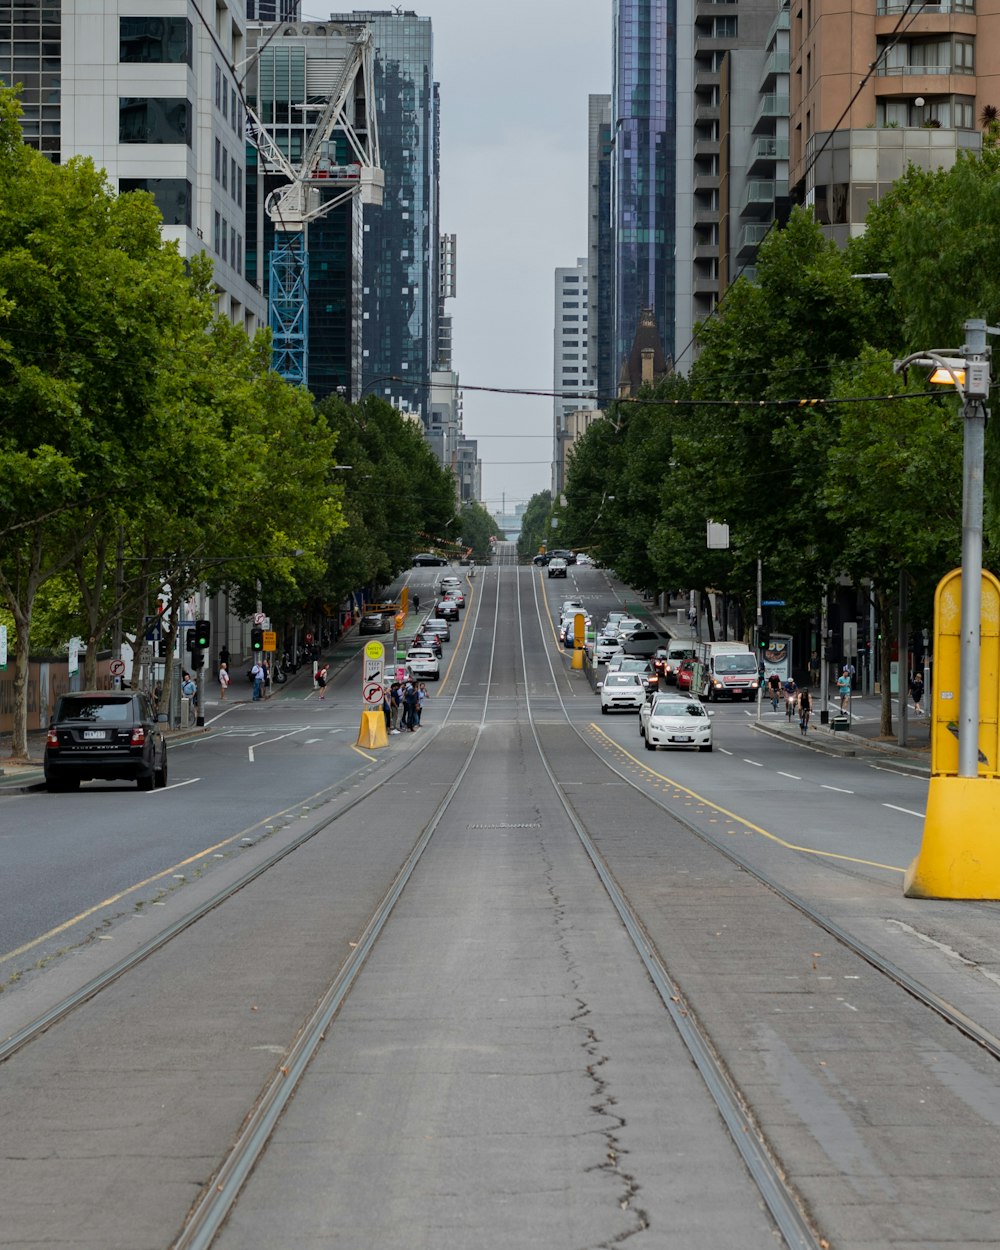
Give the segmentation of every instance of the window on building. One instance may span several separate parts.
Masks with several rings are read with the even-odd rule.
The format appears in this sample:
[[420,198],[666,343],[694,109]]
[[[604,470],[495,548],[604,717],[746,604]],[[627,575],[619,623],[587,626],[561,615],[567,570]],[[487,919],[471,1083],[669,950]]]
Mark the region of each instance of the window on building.
[[241,208],[243,205],[243,169],[239,166],[236,171],[237,175],[237,203]]
[[217,136],[214,141],[215,162],[214,167],[214,177],[216,182],[221,182],[221,164],[222,152],[220,139]]
[[564,301],[561,306],[565,309],[576,309],[580,307],[579,301]]
[[166,144],[181,143],[191,146],[191,105],[186,99],[170,98],[138,98],[120,97],[119,102],[119,144]]
[[578,315],[565,314],[562,316],[562,320],[564,323],[569,322],[578,322],[580,319]]
[[119,193],[124,194],[137,191],[144,191],[152,193],[157,208],[163,216],[164,224],[171,225],[183,225],[190,227],[192,223],[191,210],[192,195],[190,182],[184,179],[128,178],[120,178],[119,183]]
[[221,106],[222,77],[222,69],[220,65],[216,63],[215,68],[215,105],[217,108]]
[[223,190],[228,190],[228,180],[229,160],[227,152],[223,149],[221,155],[221,183]]
[[228,261],[228,224],[227,220],[223,218],[221,224],[221,256],[224,261]]
[[149,63],[192,64],[192,26],[186,17],[151,17],[119,17],[120,45],[119,59],[121,63]]
[[217,210],[214,214],[214,229],[213,238],[214,250],[217,255],[220,252],[221,240],[221,218],[220,214]]
[[736,16],[717,17],[713,20],[712,33],[712,38],[736,38],[738,33],[737,26],[738,20]]

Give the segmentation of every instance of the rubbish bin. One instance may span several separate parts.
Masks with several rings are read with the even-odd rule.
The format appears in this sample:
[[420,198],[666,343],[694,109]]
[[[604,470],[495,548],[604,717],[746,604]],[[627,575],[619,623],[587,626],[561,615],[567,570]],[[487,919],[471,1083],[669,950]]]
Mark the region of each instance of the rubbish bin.
[[831,729],[835,732],[843,732],[849,730],[851,721],[849,716],[841,713],[833,717],[831,723]]
[[820,721],[821,725],[828,725],[829,721],[829,711],[825,709],[820,711]]

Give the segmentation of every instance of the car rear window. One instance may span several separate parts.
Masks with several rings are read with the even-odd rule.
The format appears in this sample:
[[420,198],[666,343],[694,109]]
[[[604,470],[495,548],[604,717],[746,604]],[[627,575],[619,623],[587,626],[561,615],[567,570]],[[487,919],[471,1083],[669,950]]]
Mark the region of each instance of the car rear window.
[[56,720],[77,720],[97,722],[130,723],[133,719],[133,703],[131,698],[121,699],[99,699],[64,696],[57,709]]

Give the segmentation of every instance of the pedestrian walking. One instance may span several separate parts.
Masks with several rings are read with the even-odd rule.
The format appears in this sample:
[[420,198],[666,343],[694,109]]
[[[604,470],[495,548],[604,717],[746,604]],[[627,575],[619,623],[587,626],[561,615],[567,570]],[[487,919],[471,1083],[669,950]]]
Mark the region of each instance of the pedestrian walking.
[[813,651],[810,657],[809,664],[810,684],[815,687],[819,687],[820,663],[818,653]]
[[783,684],[783,688],[786,708],[786,719],[790,722],[797,706],[797,699],[798,687],[793,677],[789,676]]
[[231,658],[229,650],[227,646],[223,645],[220,649],[219,654],[219,664],[220,670],[223,665],[228,669],[231,662]]
[[315,676],[315,682],[320,692],[319,696],[320,700],[324,700],[327,682],[328,665],[321,665],[317,670]]
[[230,684],[231,679],[228,670],[227,662],[220,662],[218,678],[220,689],[220,701],[224,701],[226,697],[226,693]]
[[400,730],[400,722],[402,711],[402,689],[398,680],[391,683],[390,694],[390,701],[391,727],[389,732],[392,734],[399,734]]
[[264,671],[259,662],[255,661],[250,671],[250,676],[253,683],[252,701],[259,701],[262,697],[262,690]]
[[418,594],[414,594],[412,597],[412,602],[413,610],[414,614],[419,614],[420,598]]
[[921,705],[924,693],[924,685],[922,675],[918,672],[913,677],[910,683],[910,692],[914,707],[914,713],[918,716],[924,714]]
[[382,712],[383,712],[386,733],[389,734],[391,727],[391,702],[388,687],[383,686]]
[[191,708],[197,711],[198,697],[198,690],[197,685],[188,671],[182,671],[181,693],[185,697],[189,699]]
[[422,713],[427,696],[426,683],[420,682],[417,688],[417,694],[418,698],[416,712],[416,721],[418,728],[421,723]]
[[781,687],[781,678],[776,671],[771,673],[768,679],[768,684],[772,705],[772,709],[776,712],[778,707],[778,703]]
[[802,736],[806,735],[808,731],[810,717],[812,709],[812,696],[808,690],[803,689],[799,692],[797,702],[798,708],[800,732]]
[[851,677],[848,666],[845,665],[837,681],[838,692],[840,697],[840,711],[847,711],[851,694],[852,686]]
[[414,732],[417,726],[418,693],[411,682],[407,682],[403,694],[403,720],[404,728],[409,732]]

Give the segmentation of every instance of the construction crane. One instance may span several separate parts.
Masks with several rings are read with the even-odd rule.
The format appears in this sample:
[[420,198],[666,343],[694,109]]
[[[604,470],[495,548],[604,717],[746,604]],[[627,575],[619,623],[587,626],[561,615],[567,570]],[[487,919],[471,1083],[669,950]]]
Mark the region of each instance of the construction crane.
[[[359,27],[340,32],[344,52],[328,94],[298,106],[318,114],[298,163],[294,165],[256,113],[248,107],[247,138],[258,149],[260,174],[283,174],[288,181],[268,194],[264,206],[275,231],[275,243],[269,259],[269,324],[272,334],[272,359],[274,370],[293,384],[308,384],[308,225],[355,195],[362,204],[382,205],[385,176],[381,168],[374,91],[374,44],[371,28]],[[334,153],[345,146],[353,160],[334,164]]]

